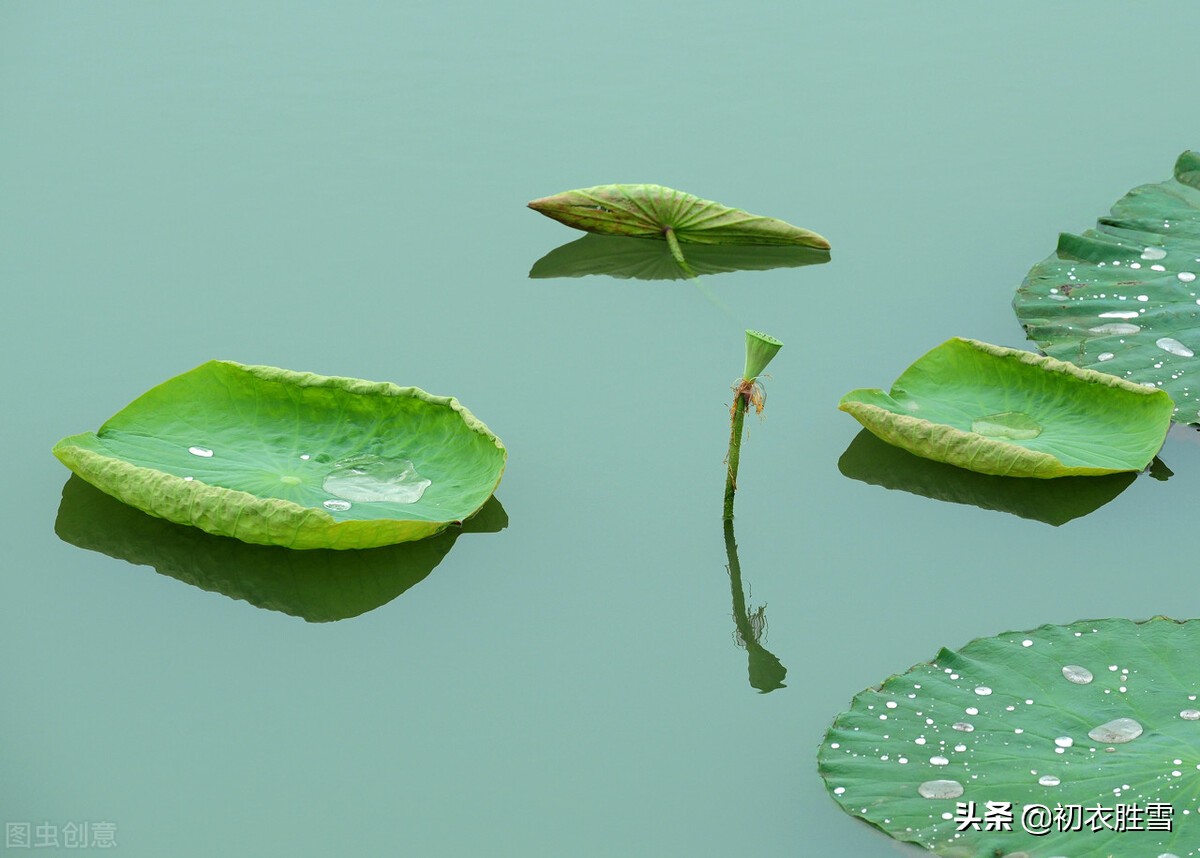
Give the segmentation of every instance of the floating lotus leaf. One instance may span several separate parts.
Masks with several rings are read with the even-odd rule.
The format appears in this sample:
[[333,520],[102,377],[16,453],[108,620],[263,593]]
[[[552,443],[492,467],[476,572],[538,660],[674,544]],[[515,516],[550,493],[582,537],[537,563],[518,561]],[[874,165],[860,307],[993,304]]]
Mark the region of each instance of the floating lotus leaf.
[[1087,515],[1111,501],[1134,482],[1136,475],[1130,472],[1090,477],[1065,477],[1049,480],[1036,480],[980,474],[915,456],[882,441],[864,429],[854,439],[838,461],[838,468],[844,476],[891,490],[899,490],[944,502],[973,505],[982,509],[1003,512],[1057,526]]
[[501,531],[507,524],[506,514],[494,495],[461,529],[452,527],[429,539],[372,549],[339,551],[322,549],[295,551],[277,546],[248,544],[156,518],[120,502],[73,475],[64,486],[54,530],[62,541],[136,565],[151,566],[158,572],[194,586],[267,609],[300,617],[310,622],[330,622],[355,617],[386,604],[424,579],[442,560],[462,533]]
[[529,207],[568,226],[594,233],[662,239],[701,244],[769,245],[797,245],[825,249],[830,247],[829,242],[818,234],[773,218],[757,216],[685,193],[656,185],[640,184],[615,184],[570,191],[529,202]]
[[1110,215],[1100,219],[1096,228],[1079,235],[1061,234],[1055,254],[1033,267],[1015,295],[1014,308],[1029,337],[1050,356],[1168,391],[1177,406],[1176,421],[1200,424],[1200,281],[1200,152],[1185,152],[1177,161],[1172,180],[1136,188],[1115,204]]
[[504,469],[507,451],[492,432],[453,398],[434,396],[415,388],[213,360],[155,387],[108,420],[98,431],[64,438],[53,453],[80,477],[122,501],[155,516],[247,542],[298,548],[368,548],[425,538],[473,515],[494,492]]
[[956,337],[927,353],[898,378],[889,394],[877,389],[858,389],[844,396],[839,405],[879,438],[920,456],[990,475],[1046,478],[1073,475],[1094,475],[1145,469],[1162,445],[1170,425],[1173,403],[1163,391],[1149,389],[1118,378],[1026,352]]
[[530,270],[529,277],[534,279],[583,277],[589,275],[605,275],[621,279],[656,280],[682,280],[694,275],[708,275],[729,272],[789,268],[826,263],[831,259],[828,250],[798,245],[759,246],[717,245],[697,245],[688,249],[687,258],[690,273],[680,266],[663,243],[607,235],[589,234],[554,249],[537,261]]
[[[1196,783],[1200,775],[1200,621],[1177,622],[1161,618],[1142,623],[1112,618],[975,640],[957,652],[943,649],[932,663],[918,665],[854,697],[850,710],[837,717],[819,752],[819,770],[835,800],[847,811],[900,840],[920,844],[940,855],[956,858],[1017,858],[1140,856],[1175,858],[1195,854],[1200,832]],[[958,831],[974,805],[975,817],[988,817],[987,803],[1012,803],[1012,830],[978,830],[973,822]],[[1072,823],[1073,806],[1085,809]],[[1166,816],[1172,830],[1160,830]]]

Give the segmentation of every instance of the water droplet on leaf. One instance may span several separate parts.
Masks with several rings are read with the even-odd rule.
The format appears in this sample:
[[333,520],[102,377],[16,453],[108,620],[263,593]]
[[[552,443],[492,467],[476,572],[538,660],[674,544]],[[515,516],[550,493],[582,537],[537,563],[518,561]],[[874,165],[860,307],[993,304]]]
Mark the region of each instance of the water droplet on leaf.
[[1163,337],[1156,340],[1156,345],[1161,349],[1175,355],[1185,357],[1193,357],[1195,352],[1176,339],[1168,337]]
[[420,476],[410,460],[399,458],[386,458],[368,454],[363,454],[339,460],[324,480],[323,487],[328,493],[356,502],[376,502],[413,503],[419,500],[432,482]]
[[947,799],[956,798],[964,794],[964,788],[961,783],[953,780],[944,779],[924,782],[918,786],[918,793],[923,797],[929,799]]
[[1062,668],[1062,675],[1069,681],[1076,684],[1087,684],[1093,681],[1093,674],[1086,668],[1076,665],[1067,665]]
[[1037,437],[1042,431],[1041,425],[1026,413],[1014,411],[1008,411],[991,415],[977,419],[972,422],[972,432],[988,437],[1015,440],[1027,440]]
[[1088,734],[1090,738],[1097,742],[1105,744],[1121,744],[1130,742],[1142,735],[1143,731],[1142,724],[1131,718],[1118,718],[1092,729]]

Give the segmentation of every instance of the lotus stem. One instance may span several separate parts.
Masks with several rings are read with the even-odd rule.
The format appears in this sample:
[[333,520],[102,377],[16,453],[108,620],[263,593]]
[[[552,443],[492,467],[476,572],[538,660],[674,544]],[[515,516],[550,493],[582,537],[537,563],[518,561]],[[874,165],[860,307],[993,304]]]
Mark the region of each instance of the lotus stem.
[[733,387],[735,396],[731,411],[731,433],[727,458],[727,477],[725,490],[723,519],[732,522],[738,471],[740,462],[740,450],[746,412],[752,406],[759,415],[764,410],[765,398],[762,388],[757,379],[783,345],[780,341],[762,332],[746,330],[746,358],[743,376]]
[[740,461],[740,450],[747,400],[743,394],[740,385],[735,388],[735,400],[732,408],[731,427],[731,433],[727,458],[727,477],[725,489],[723,519],[727,522],[732,522],[738,470]]
[[667,227],[664,232],[664,236],[666,240],[672,256],[676,261],[687,277],[691,278],[696,276],[695,272],[688,263],[682,252],[680,245],[672,227]]

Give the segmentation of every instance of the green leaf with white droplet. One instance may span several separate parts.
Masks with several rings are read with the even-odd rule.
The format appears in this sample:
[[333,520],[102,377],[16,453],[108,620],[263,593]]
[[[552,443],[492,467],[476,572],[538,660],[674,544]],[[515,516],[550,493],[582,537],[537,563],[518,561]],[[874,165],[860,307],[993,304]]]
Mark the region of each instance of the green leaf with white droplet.
[[754,215],[682,192],[652,184],[612,184],[570,191],[532,201],[529,207],[549,217],[574,228],[601,234],[677,240],[685,243],[747,245],[797,245],[828,250],[830,243],[817,233],[794,226],[778,219]]
[[981,473],[1004,476],[1047,478],[1075,475],[1096,475],[1145,469],[1164,442],[1174,406],[1165,393],[1047,357],[956,337],[928,352],[898,377],[889,394],[879,389],[858,389],[843,397],[839,406],[881,439],[917,455]]
[[1200,424],[1200,290],[1200,152],[1185,152],[1177,161],[1172,179],[1136,188],[1115,204],[1111,213],[1081,235],[1061,234],[1056,253],[1033,267],[1015,295],[1014,310],[1029,335],[1048,355],[1168,391],[1177,406],[1176,421]]
[[120,500],[155,516],[247,542],[299,548],[368,548],[425,538],[474,515],[494,492],[504,470],[507,452],[497,437],[454,398],[431,395],[417,388],[212,360],[150,390],[108,420],[97,432],[70,436],[56,444],[53,453],[80,477]]
[[[1200,661],[1200,619],[1184,623],[1158,618],[1144,622],[1115,619],[1081,622],[976,640],[957,651],[943,649],[934,661],[919,665],[855,696],[850,709],[837,717],[819,752],[819,770],[832,796],[845,810],[899,840],[920,844],[940,855],[962,858],[1027,855],[1031,858],[1191,855],[1200,839]],[[1112,808],[1116,805],[1170,804],[1173,808],[1172,831],[1057,831],[1037,837],[1022,830],[1021,815],[1032,805]],[[956,830],[960,803],[974,802],[981,817],[988,802],[1012,802],[1015,819],[1012,831]]]

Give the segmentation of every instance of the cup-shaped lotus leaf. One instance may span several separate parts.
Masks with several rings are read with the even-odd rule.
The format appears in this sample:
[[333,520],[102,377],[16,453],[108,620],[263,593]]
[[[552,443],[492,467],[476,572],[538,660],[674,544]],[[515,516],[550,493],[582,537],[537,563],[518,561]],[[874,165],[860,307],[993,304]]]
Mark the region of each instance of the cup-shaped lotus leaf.
[[[846,811],[899,840],[916,843],[945,858],[1153,856],[1171,858],[1194,855],[1200,832],[1194,787],[1200,753],[1200,659],[1200,621],[1179,622],[1158,618],[1143,622],[1109,618],[1007,633],[974,641],[956,651],[943,648],[936,657],[857,695],[848,710],[837,717],[819,752],[819,770],[834,800]],[[985,824],[1007,805],[1013,814],[1011,826]]]
[[108,420],[97,432],[69,436],[55,445],[54,454],[81,478],[120,500],[155,516],[247,542],[299,548],[368,548],[425,538],[469,517],[482,507],[500,482],[507,452],[497,437],[454,398],[431,395],[417,388],[212,360],[150,390]]
[[844,396],[839,406],[881,439],[923,457],[986,474],[1046,478],[1074,475],[1095,475],[1145,469],[1164,442],[1174,406],[1166,392],[1040,355],[955,337],[923,356],[900,376],[888,394],[878,389],[858,389]]
[[780,245],[798,245],[823,249],[831,247],[828,240],[816,233],[773,218],[754,215],[679,191],[653,184],[611,184],[570,191],[532,201],[528,206],[546,216],[572,227],[594,233],[650,238],[665,238],[668,230],[680,241],[701,244]]

